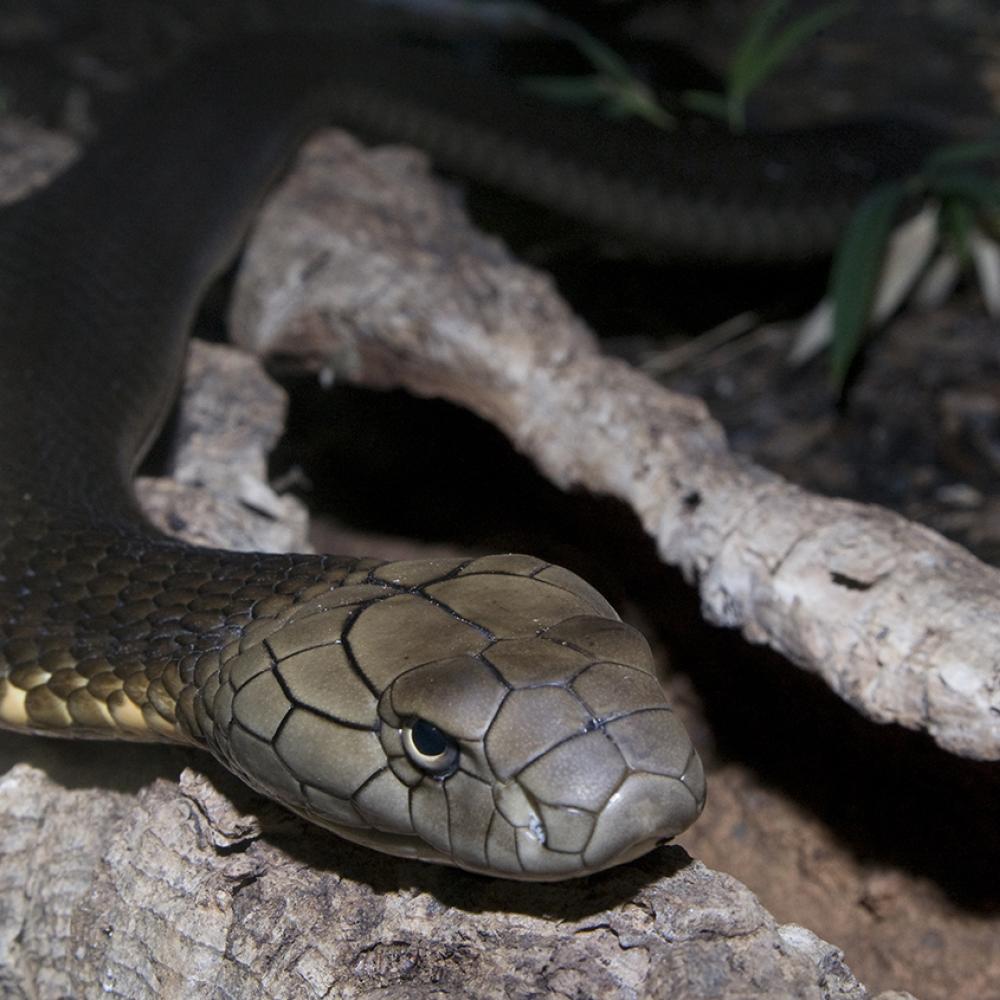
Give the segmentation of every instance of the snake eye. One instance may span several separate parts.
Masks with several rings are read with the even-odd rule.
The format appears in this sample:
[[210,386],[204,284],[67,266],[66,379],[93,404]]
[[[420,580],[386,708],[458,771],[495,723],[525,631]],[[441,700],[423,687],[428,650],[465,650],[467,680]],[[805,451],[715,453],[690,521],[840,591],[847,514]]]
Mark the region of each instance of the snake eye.
[[420,769],[438,778],[444,778],[454,772],[458,763],[458,747],[454,739],[424,719],[416,718],[405,724],[402,730],[403,746],[411,762]]

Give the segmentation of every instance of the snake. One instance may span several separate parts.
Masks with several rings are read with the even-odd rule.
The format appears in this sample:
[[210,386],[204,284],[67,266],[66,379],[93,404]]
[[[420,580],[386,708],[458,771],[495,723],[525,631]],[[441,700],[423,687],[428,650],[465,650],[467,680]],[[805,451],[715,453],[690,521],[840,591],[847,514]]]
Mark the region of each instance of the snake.
[[325,37],[270,35],[214,44],[187,57],[152,84],[62,174],[0,214],[0,726],[36,735],[171,743],[206,750],[251,787],[341,838],[387,853],[516,880],[556,880],[584,876],[637,858],[685,830],[703,810],[706,780],[698,752],[663,692],[647,640],[580,576],[542,559],[516,554],[395,561],[322,555],[230,551],[189,545],[155,529],[139,510],[132,486],[135,470],[160,430],[178,390],[192,321],[207,286],[231,263],[262,199],[310,129],[327,122],[427,148],[437,162],[595,222],[656,241],[669,253],[764,258],[809,256],[828,248],[842,206],[879,172],[855,156],[834,194],[828,178],[833,154],[805,159],[769,138],[746,139],[739,183],[718,198],[721,155],[711,142],[697,148],[618,121],[602,125],[526,96],[518,102],[497,80],[464,78],[435,54],[402,48],[392,55]]

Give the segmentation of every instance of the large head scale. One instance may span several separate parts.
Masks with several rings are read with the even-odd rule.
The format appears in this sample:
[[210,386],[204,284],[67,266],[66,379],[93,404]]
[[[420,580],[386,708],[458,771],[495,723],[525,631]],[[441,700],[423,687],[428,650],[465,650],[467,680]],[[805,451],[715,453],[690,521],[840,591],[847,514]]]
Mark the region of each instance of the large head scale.
[[218,707],[230,722],[218,749],[248,780],[302,814],[348,838],[385,851],[512,878],[550,880],[583,875],[639,856],[687,827],[700,813],[706,792],[700,761],[655,678],[648,645],[588,584],[566,570],[523,556],[498,556],[463,562],[433,560],[378,565],[297,609],[265,641],[267,656],[247,650],[260,668],[246,669],[237,655],[224,669]]

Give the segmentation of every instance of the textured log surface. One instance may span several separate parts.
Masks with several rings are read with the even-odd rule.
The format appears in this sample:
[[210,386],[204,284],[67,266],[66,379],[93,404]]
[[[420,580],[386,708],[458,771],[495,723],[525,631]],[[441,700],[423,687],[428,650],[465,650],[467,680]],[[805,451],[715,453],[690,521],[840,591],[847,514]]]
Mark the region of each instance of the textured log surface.
[[[484,879],[442,868],[404,863],[305,830],[302,824],[250,800],[234,780],[216,769],[181,769],[183,761],[142,748],[125,761],[112,750],[75,762],[50,744],[31,749],[11,743],[4,748],[32,758],[9,771],[0,783],[0,811],[5,831],[1,863],[5,915],[0,943],[0,982],[5,996],[246,997],[351,997],[672,996],[862,998],[868,995],[846,968],[838,951],[799,926],[778,925],[744,886],[691,860],[679,847],[574,886],[529,886]],[[101,769],[116,770],[115,790],[99,788]]]
[[749,641],[767,644],[811,672],[868,718],[927,732],[943,749],[985,761],[1000,759],[1000,573],[935,532],[879,507],[813,495],[729,451],[721,429],[699,400],[668,392],[624,363],[600,356],[590,333],[573,317],[545,277],[513,261],[500,246],[469,227],[456,201],[431,180],[420,157],[386,149],[366,153],[340,132],[315,138],[262,217],[246,259],[234,306],[234,338],[255,352],[291,354],[359,385],[403,387],[418,395],[441,395],[494,423],[555,483],[619,497],[631,506],[667,561],[699,586],[705,615],[713,622],[740,629]]

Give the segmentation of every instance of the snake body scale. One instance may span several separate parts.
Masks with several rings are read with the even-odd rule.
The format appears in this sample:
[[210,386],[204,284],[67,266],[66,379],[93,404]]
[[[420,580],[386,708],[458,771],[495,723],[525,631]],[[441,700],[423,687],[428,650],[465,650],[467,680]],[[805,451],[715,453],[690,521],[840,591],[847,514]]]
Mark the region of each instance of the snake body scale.
[[[830,167],[840,154],[805,158],[770,138],[746,139],[739,177],[717,198],[724,152],[708,144],[667,143],[661,134],[617,122],[595,129],[590,119],[525,98],[512,103],[506,86],[458,77],[435,56],[400,48],[390,58],[355,41],[270,35],[216,46],[190,57],[149,90],[64,173],[0,217],[0,726],[50,735],[164,741],[204,747],[250,785],[338,835],[389,852],[517,879],[572,878],[634,858],[686,828],[702,810],[706,788],[699,758],[656,680],[648,645],[590,585],[562,568],[522,555],[393,563],[325,556],[227,552],[193,547],[158,533],[139,514],[130,481],[175,396],[193,314],[208,283],[232,258],[261,198],[309,128],[326,121],[425,146],[439,163],[660,244],[668,254],[796,258],[826,251],[852,198],[879,172],[849,157],[833,192]],[[830,150],[842,150],[844,137],[832,131]]]

